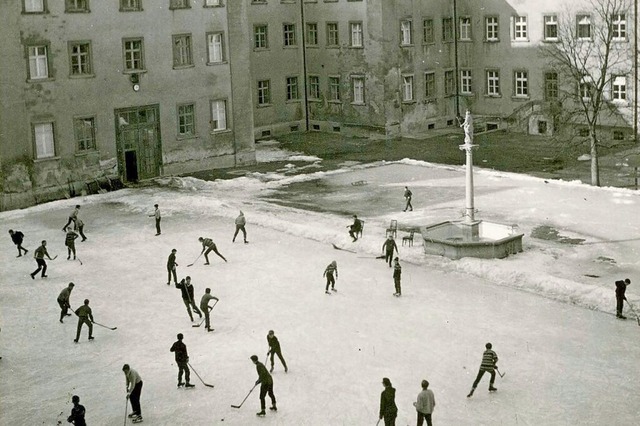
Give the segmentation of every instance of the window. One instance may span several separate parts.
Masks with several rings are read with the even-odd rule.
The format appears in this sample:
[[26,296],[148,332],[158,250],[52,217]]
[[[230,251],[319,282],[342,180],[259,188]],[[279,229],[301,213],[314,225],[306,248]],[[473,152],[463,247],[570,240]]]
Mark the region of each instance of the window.
[[361,22],[351,22],[350,25],[350,47],[363,47],[363,28]]
[[254,26],[254,49],[268,49],[268,26],[261,24]]
[[412,33],[412,21],[408,20],[402,20],[400,23],[400,44],[404,46],[411,45],[413,44]]
[[591,39],[591,16],[587,14],[577,15],[576,20],[577,26],[577,30],[576,34],[578,39]]
[[544,74],[544,99],[548,101],[556,100],[558,97],[558,74],[555,72],[548,72]]
[[48,46],[44,45],[39,46],[28,46],[29,66],[29,80],[45,79],[49,78],[48,61]]
[[455,86],[455,80],[454,71],[445,71],[444,76],[444,94],[445,96],[452,95],[454,94]]
[[340,77],[329,77],[329,101],[332,102],[339,102],[341,101],[340,90]]
[[593,87],[592,83],[587,79],[589,78],[583,78],[579,85],[579,94],[584,102],[587,102],[591,100],[592,95],[593,91]]
[[121,12],[142,11],[142,6],[141,1],[143,0],[120,0],[120,10]]
[[33,125],[34,138],[35,142],[36,159],[51,158],[55,156],[55,147],[53,127],[53,123],[49,122],[47,123],[39,123]]
[[298,77],[286,77],[286,101],[294,101],[299,99],[298,82]]
[[613,140],[624,140],[624,132],[619,130],[614,130],[613,133]]
[[320,99],[320,80],[318,76],[309,76],[309,97],[312,99]]
[[[125,71],[136,71],[144,69],[143,54],[143,39],[124,39],[123,42],[123,47],[125,63]],[[174,62],[175,64],[175,57]]]
[[557,15],[546,15],[543,17],[544,21],[544,40],[551,41],[558,41],[558,24]]
[[365,81],[364,77],[360,76],[352,76],[352,104],[365,104]]
[[443,24],[442,29],[442,38],[443,42],[449,42],[453,41],[453,19],[449,17],[447,18],[443,18],[442,23]]
[[434,98],[436,95],[435,72],[428,72],[426,73],[425,74],[425,98]]
[[626,76],[614,76],[612,80],[612,99],[615,101],[626,101],[627,97],[626,92]]
[[485,33],[486,41],[499,41],[499,21],[497,16],[490,16],[485,18]]
[[296,46],[295,24],[283,24],[283,42],[284,46]]
[[178,137],[186,137],[195,136],[195,108],[194,104],[186,104],[182,105],[178,105],[177,111],[178,119]]
[[227,129],[226,112],[226,100],[216,100],[211,102],[211,129],[214,131],[221,131]]
[[181,67],[193,65],[192,57],[191,42],[191,35],[184,34],[182,35],[176,35],[172,36],[173,42],[173,63],[174,67]]
[[223,37],[223,33],[208,33],[207,36],[208,63],[222,63],[225,59],[224,54]]
[[73,123],[74,131],[74,135],[76,143],[76,150],[79,152],[84,152],[96,149],[95,128],[95,117],[81,117],[77,118],[74,118]]
[[46,7],[45,0],[23,0],[23,11],[26,13],[43,13],[46,11]]
[[513,19],[514,24],[513,28],[514,40],[517,41],[528,41],[527,16],[514,16]]
[[88,0],[65,0],[65,12],[69,13],[82,12],[88,12],[89,10]]
[[626,40],[626,14],[612,14],[612,35],[614,40]]
[[433,19],[429,18],[423,20],[423,43],[434,43],[435,41],[434,30],[434,23]]
[[403,102],[410,102],[414,101],[414,92],[413,88],[414,84],[414,76],[402,76],[402,86]]
[[190,8],[189,1],[190,0],[170,0],[170,10],[173,9],[181,9]]
[[471,70],[461,70],[460,79],[461,83],[461,87],[460,92],[463,94],[471,94],[472,92],[472,74]]
[[221,6],[221,0],[205,0],[204,5],[204,7],[210,7]]
[[471,29],[471,18],[469,17],[461,17],[459,20],[459,40],[466,41],[470,41],[472,36]]
[[258,92],[258,105],[267,105],[271,103],[270,92],[270,80],[262,80],[257,82]]
[[326,24],[327,32],[327,46],[338,46],[339,42],[338,23],[331,22]]
[[514,97],[529,97],[528,86],[528,75],[527,71],[514,71]]
[[318,24],[316,23],[307,23],[307,33],[306,44],[310,46],[317,46],[318,44]]
[[86,42],[69,42],[70,68],[70,76],[85,76],[92,75],[91,53],[90,42]]
[[486,72],[487,80],[487,96],[500,96],[500,92],[499,85],[500,81],[499,76],[499,70],[489,70]]

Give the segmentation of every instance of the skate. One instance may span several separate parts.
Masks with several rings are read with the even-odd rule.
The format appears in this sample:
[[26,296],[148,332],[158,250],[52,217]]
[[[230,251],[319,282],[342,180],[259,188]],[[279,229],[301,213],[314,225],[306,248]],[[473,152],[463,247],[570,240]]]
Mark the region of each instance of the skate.
[[132,418],[137,417],[139,416],[135,413],[130,413],[128,416],[128,418]]
[[94,340],[94,337],[90,336],[89,335],[88,340]]
[[143,422],[143,420],[142,416],[137,416],[133,418],[132,419],[132,423],[139,423]]
[[620,319],[627,319],[627,317],[621,314],[617,314],[616,317]]
[[212,328],[207,328],[207,330],[206,328],[207,332],[212,332],[215,330]]
[[475,388],[472,388],[468,395],[467,394],[467,398],[473,397],[472,396],[475,390]]
[[337,289],[333,288],[331,290],[335,292],[337,292]]
[[77,343],[78,343],[78,339],[74,339],[74,342]]
[[209,264],[211,263],[208,262],[204,263],[204,265],[211,265]]
[[488,392],[493,392],[497,391],[497,388],[496,388],[492,386],[490,386],[488,390],[490,391]]
[[185,386],[185,388],[191,388],[195,387],[195,385],[188,383],[186,383]]
[[277,407],[274,405],[268,409],[272,410],[270,411],[277,411]]
[[274,366],[271,366],[270,370],[269,370],[271,374],[273,372],[274,368]]
[[331,291],[330,293],[327,289],[327,291],[325,291],[325,294],[331,295]]
[[183,382],[178,382],[177,386],[180,387],[185,385],[185,383]]
[[244,244],[248,244],[249,242],[245,240],[244,243]]
[[266,414],[264,410],[261,411],[255,414],[258,416],[263,417],[266,415]]

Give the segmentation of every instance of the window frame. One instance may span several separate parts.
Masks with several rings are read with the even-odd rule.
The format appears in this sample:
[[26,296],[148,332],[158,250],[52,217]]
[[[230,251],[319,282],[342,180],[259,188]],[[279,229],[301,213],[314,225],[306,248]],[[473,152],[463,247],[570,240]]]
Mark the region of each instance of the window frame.
[[410,19],[401,19],[400,22],[400,46],[405,47],[409,46],[413,46],[413,21]]
[[518,42],[529,42],[528,19],[528,15],[513,15],[513,24],[512,28],[513,34],[513,41]]
[[[193,41],[191,33],[183,33],[179,34],[172,34],[172,57],[173,69],[179,69],[194,67],[193,52]],[[184,45],[176,46],[177,41],[184,41]]]
[[[254,45],[253,50],[269,50],[269,35],[268,24],[259,23],[261,24],[254,24],[253,26],[254,32],[253,30],[254,38]],[[264,36],[264,46],[257,46],[259,40],[261,40],[262,35]],[[264,35],[258,32],[259,29],[264,29]]]
[[485,69],[485,82],[486,86],[485,95],[491,97],[501,97],[500,78],[500,69]]
[[[93,66],[92,49],[91,40],[74,40],[72,41],[68,41],[69,71],[69,78],[83,78],[94,77]],[[79,46],[87,46],[86,61],[87,62],[86,67],[88,68],[87,72],[74,73],[74,57],[82,58],[82,53],[78,54],[74,52],[74,48]]]
[[[85,115],[81,116],[73,116],[73,127],[76,155],[83,154],[94,151],[97,151],[96,130],[96,117],[93,115]],[[87,120],[91,120],[91,126],[89,132],[89,137],[86,137],[83,130],[83,138],[79,138],[79,127],[76,125],[82,122],[86,122]],[[91,146],[82,148],[79,143],[86,143],[87,139]]]
[[[206,33],[207,59],[207,65],[223,64],[227,62],[227,58],[225,46],[225,35],[223,31],[213,31]],[[212,44],[212,37],[219,36],[219,52],[220,60],[214,60],[215,47],[215,43]],[[212,51],[212,46],[214,48]]]
[[308,47],[317,47],[319,44],[319,28],[317,22],[306,22],[305,25],[306,30],[305,45]]
[[[33,146],[33,153],[34,161],[38,161],[55,159],[57,158],[56,141],[56,128],[54,120],[43,120],[41,121],[35,121],[31,123],[32,136]],[[50,135],[51,143],[51,151],[50,156],[47,152],[46,146],[45,149],[42,156],[39,153],[39,139],[37,129],[38,126],[42,126],[45,125],[49,125],[51,129]]]
[[416,101],[415,96],[415,79],[413,74],[402,74],[402,80],[401,84],[402,102],[405,103],[413,103]]
[[[142,0],[120,0],[119,3],[119,11],[122,12],[136,12],[143,11],[143,9]],[[127,3],[129,4],[124,4]]]
[[442,42],[445,43],[453,42],[455,33],[453,19],[452,17],[442,17]]
[[472,20],[470,16],[462,16],[458,18],[458,40],[466,42],[472,41]]
[[[489,16],[485,16],[485,40],[483,41],[490,42],[500,42],[499,31],[499,15],[491,15]],[[495,33],[495,36],[491,36],[492,33]],[[492,22],[493,19],[496,22]]]
[[444,96],[446,97],[455,95],[455,77],[456,79],[455,73],[453,69],[449,70],[445,70],[444,73],[443,83],[444,91]]
[[[210,125],[210,129],[211,133],[219,133],[229,131],[231,130],[231,126],[229,121],[230,115],[228,112],[228,103],[229,105],[228,99],[224,98],[222,99],[214,99],[210,100],[209,105]],[[220,127],[215,125],[214,123],[219,123],[221,120],[214,121],[214,114],[213,106],[214,104],[218,105],[220,104],[224,105],[222,109],[224,117],[223,124],[224,122],[224,127]],[[220,111],[220,109],[216,109],[216,111]],[[218,119],[220,116],[218,113]]]
[[173,10],[190,9],[191,5],[189,0],[169,0],[169,10]]
[[329,94],[328,103],[342,103],[341,88],[341,77],[336,75],[329,75],[328,78],[328,84]]
[[[620,75],[612,75],[611,80],[611,98],[612,102],[621,103],[628,103],[628,83],[626,75],[618,74]],[[623,84],[621,85],[616,83],[617,79],[623,79]]]
[[[65,0],[65,13],[90,13],[90,7],[89,0]],[[84,6],[77,4],[83,2]],[[69,3],[75,3],[72,5]]]
[[423,19],[423,44],[431,44],[435,43],[435,35],[434,18],[428,17]]
[[299,78],[298,76],[285,76],[285,98],[286,102],[300,102]]
[[312,101],[321,101],[321,93],[320,76],[315,74],[309,74],[308,76],[309,94],[308,98]]
[[[544,91],[543,95],[545,101],[553,101],[557,100],[559,96],[558,75],[557,71],[546,71],[543,76],[544,82]],[[552,76],[555,78],[550,78]]]
[[437,88],[435,75],[435,71],[428,71],[424,73],[425,77],[425,89],[424,94],[426,100],[435,99],[437,96]]
[[[559,29],[558,14],[544,14],[543,17],[543,40],[547,42],[555,42],[559,41],[559,37],[558,33]],[[550,28],[555,28],[555,36],[549,34]]]
[[[196,107],[195,102],[184,102],[176,104],[176,137],[178,140],[189,139],[193,138],[197,136],[196,129]],[[186,111],[185,108],[190,108],[190,111]],[[183,126],[185,131],[182,131]]]
[[529,81],[529,74],[527,70],[522,69],[518,69],[513,71],[513,98],[526,99],[530,98]]
[[[581,40],[585,40],[589,41],[592,40],[593,34],[593,24],[592,15],[589,13],[577,13],[576,16],[576,39]],[[584,29],[588,29],[588,36],[580,35]],[[587,22],[583,23],[581,18],[585,19]]]
[[[366,105],[366,83],[365,76],[360,74],[350,76],[351,96],[351,105]],[[355,95],[358,94],[358,96]]]
[[628,39],[627,17],[627,13],[615,13],[611,15],[612,29],[612,36],[614,41],[627,41]]
[[297,47],[296,23],[285,22],[282,24],[283,46],[285,48],[293,48]]
[[[339,22],[326,22],[326,47],[331,48],[340,47],[339,30]],[[333,39],[332,39],[335,34],[335,43],[332,43]],[[335,26],[335,30],[334,32],[333,26]]]
[[203,5],[204,8],[215,7],[220,7],[224,6],[223,1],[224,0],[204,0]]
[[256,85],[257,91],[257,106],[262,107],[271,105],[271,94],[270,79],[264,80],[258,80]]
[[460,69],[460,94],[465,95],[473,95],[472,76],[472,69]]
[[[364,29],[362,21],[349,21],[349,48],[364,48]],[[358,44],[355,44],[357,40]]]
[[[53,79],[51,73],[50,46],[50,42],[46,41],[42,41],[44,42],[25,45],[27,61],[27,82],[39,82]],[[40,70],[39,61],[44,57],[44,75],[39,72],[33,72]],[[32,55],[32,49],[40,49],[40,48],[44,49],[44,55],[42,55],[37,51]],[[35,67],[32,66],[32,62]]]
[[[47,0],[22,0],[22,13],[25,14],[45,14],[49,13],[48,8]],[[36,10],[27,10],[27,2],[30,2],[32,7],[34,2],[38,2],[41,6],[41,11],[40,9]]]
[[[124,65],[123,69],[123,73],[137,73],[146,71],[145,66],[144,43],[144,37],[133,37],[131,38],[123,38],[122,43],[123,61]],[[136,68],[131,68],[126,65],[131,60],[126,56],[128,56],[127,43],[133,43],[137,41],[140,45],[139,50],[140,54],[140,58],[138,59],[140,63],[140,67]],[[172,46],[172,52],[173,50],[173,44]],[[135,61],[135,57],[133,60]]]

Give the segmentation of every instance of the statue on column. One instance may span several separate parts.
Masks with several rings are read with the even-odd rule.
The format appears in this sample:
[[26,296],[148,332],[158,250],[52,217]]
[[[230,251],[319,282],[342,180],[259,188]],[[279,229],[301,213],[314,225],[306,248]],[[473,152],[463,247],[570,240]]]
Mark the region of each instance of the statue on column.
[[460,125],[464,130],[465,134],[465,138],[464,140],[465,144],[472,144],[473,142],[473,118],[469,110],[466,110],[464,122]]

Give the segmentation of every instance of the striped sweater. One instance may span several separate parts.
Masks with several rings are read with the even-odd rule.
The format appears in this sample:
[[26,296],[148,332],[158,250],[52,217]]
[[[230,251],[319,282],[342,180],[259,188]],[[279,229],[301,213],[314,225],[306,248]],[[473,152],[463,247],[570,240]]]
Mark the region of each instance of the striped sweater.
[[496,353],[492,349],[488,349],[484,351],[481,365],[479,370],[488,371],[493,371],[498,360]]

